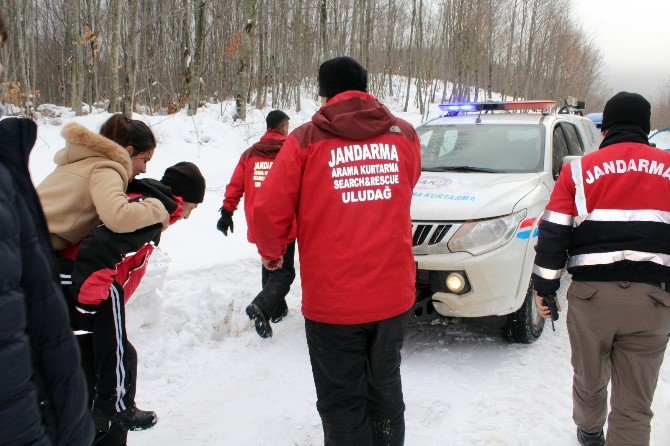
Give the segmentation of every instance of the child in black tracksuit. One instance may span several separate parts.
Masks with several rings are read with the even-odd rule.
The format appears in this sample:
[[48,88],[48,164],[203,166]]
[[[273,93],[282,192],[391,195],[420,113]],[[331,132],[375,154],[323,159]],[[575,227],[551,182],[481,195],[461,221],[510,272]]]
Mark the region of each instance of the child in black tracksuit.
[[[100,431],[94,445],[125,445],[127,430],[142,430],[153,426],[157,420],[154,412],[139,410],[135,405],[137,354],[127,337],[125,326],[125,305],[138,286],[145,272],[150,255],[159,242],[162,228],[160,223],[129,233],[114,233],[103,225],[94,228],[90,236],[83,240],[74,253],[69,253],[73,261],[71,281],[69,292],[73,328],[78,336],[82,357],[82,365],[86,374],[95,418]],[[190,212],[204,199],[205,181],[197,167],[193,163],[182,162],[167,169],[161,181],[150,179],[132,180],[127,191],[129,201],[141,201],[149,197],[159,199],[171,215],[170,224],[189,217]]]

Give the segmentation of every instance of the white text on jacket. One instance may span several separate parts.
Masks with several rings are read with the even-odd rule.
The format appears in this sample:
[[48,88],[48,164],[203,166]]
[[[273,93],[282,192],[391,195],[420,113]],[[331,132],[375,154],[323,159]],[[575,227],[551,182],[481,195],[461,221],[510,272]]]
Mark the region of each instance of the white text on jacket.
[[665,164],[654,160],[640,159],[632,159],[628,161],[624,160],[616,160],[604,162],[600,165],[596,165],[591,169],[587,169],[585,183],[592,184],[602,176],[616,173],[621,174],[629,172],[642,172],[661,176],[670,180],[670,167],[665,168]]

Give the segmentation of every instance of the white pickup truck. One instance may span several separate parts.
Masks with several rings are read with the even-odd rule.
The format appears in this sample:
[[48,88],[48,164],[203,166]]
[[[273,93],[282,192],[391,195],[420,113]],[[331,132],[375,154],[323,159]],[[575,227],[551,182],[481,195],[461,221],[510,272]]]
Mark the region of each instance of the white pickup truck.
[[[507,321],[501,332],[511,342],[531,343],[541,335],[545,323],[538,312],[529,286],[538,234],[538,225],[565,157],[579,156],[597,149],[601,138],[593,122],[565,108],[556,113],[554,101],[520,101],[495,103],[443,104],[440,108],[448,113],[417,127],[422,149],[422,175],[414,191],[411,211],[415,260],[417,265],[417,300],[413,310],[415,318],[424,319],[440,315],[454,317],[478,317],[507,314]],[[526,108],[545,109],[545,112],[498,112],[494,110],[522,110]]]

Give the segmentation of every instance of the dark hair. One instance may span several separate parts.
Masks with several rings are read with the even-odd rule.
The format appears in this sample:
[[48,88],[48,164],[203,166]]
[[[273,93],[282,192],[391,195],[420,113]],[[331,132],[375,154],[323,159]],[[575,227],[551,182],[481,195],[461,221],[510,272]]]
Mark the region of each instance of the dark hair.
[[276,129],[282,125],[290,119],[287,114],[280,110],[274,110],[269,112],[266,119],[267,128]]
[[100,130],[101,135],[115,142],[123,147],[132,146],[134,150],[131,156],[144,152],[148,152],[156,147],[156,141],[153,133],[149,127],[142,121],[129,119],[122,114],[118,113],[111,116],[102,126]]

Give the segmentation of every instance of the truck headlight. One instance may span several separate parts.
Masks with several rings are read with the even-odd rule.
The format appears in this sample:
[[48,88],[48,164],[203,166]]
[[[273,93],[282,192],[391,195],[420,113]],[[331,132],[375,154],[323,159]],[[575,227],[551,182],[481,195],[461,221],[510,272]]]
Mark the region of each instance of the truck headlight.
[[497,218],[467,222],[462,225],[454,234],[451,238],[448,244],[450,251],[455,252],[468,252],[473,255],[479,255],[497,248],[508,243],[515,233],[519,225],[527,215],[527,210],[525,209],[518,212]]

